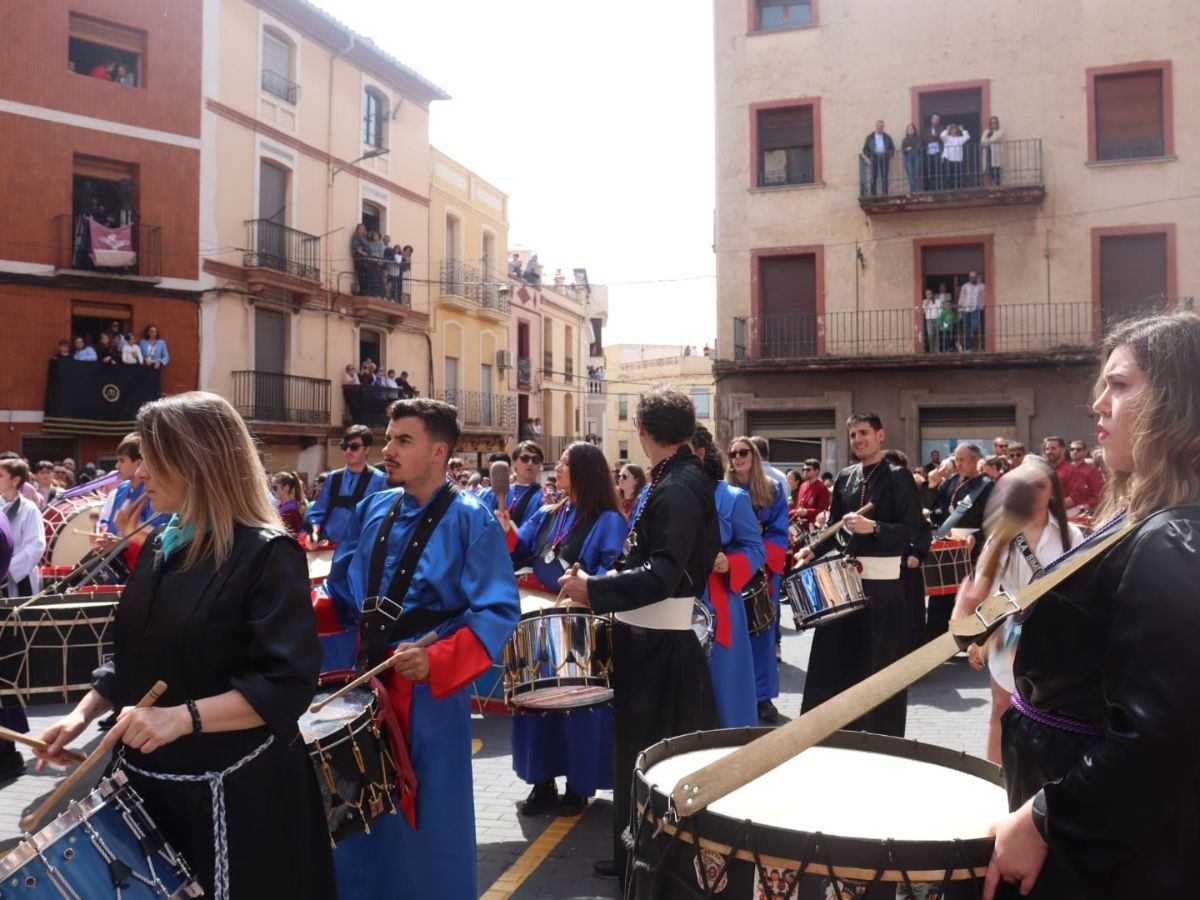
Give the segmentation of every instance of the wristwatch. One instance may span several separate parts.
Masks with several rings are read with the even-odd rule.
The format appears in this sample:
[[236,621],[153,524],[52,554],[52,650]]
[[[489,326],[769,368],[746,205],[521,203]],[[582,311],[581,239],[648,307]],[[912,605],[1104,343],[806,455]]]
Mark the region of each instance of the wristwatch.
[[872,536],[878,537],[880,532],[880,524],[877,520],[873,526]]
[[1034,825],[1041,837],[1048,842],[1048,816],[1046,796],[1044,790],[1039,790],[1035,795],[1031,807],[1032,817]]

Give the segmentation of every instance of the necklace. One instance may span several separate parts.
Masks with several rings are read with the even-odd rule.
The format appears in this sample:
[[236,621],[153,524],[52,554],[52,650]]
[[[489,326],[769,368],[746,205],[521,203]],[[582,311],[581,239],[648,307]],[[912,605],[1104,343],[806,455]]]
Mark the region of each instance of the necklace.
[[948,504],[948,509],[953,510],[955,506],[958,495],[972,482],[980,476],[976,475],[968,479],[960,476],[960,480],[952,492]]
[[554,520],[549,543],[542,558],[545,563],[552,564],[558,555],[558,547],[574,530],[578,522],[577,516],[567,524],[569,504],[564,504],[559,510]]
[[883,464],[882,460],[872,466],[870,472],[867,472],[867,468],[865,465],[861,467],[861,471],[863,479],[860,489],[860,493],[858,507],[860,508],[865,505],[871,480]]

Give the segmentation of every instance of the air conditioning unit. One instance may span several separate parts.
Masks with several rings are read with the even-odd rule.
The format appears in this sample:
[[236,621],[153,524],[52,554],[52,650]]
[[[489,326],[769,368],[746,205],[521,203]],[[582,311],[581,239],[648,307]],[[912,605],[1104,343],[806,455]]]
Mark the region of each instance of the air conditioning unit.
[[513,359],[511,350],[507,349],[501,349],[496,352],[496,367],[501,370],[511,369],[513,365]]

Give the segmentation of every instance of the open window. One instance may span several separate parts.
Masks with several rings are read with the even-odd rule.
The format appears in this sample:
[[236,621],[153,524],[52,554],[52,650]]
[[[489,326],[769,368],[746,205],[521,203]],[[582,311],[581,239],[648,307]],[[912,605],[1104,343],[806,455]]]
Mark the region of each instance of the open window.
[[380,92],[368,87],[364,92],[363,107],[363,142],[372,147],[381,149],[385,147],[385,141],[388,107],[386,98]]
[[144,63],[146,48],[146,36],[144,32],[86,16],[71,13],[69,19],[68,65],[71,71],[81,75],[135,87],[145,87]]
[[137,166],[126,163],[76,155],[73,162],[72,211],[69,219],[71,232],[70,240],[62,246],[69,247],[70,259],[65,267],[80,270],[105,269],[132,269],[137,263],[137,236],[135,226],[138,220]]
[[263,30],[261,86],[263,90],[294,106],[298,102],[299,87],[295,82],[294,48],[289,40],[281,33],[273,29],[267,28]]
[[82,335],[89,344],[98,342],[100,333],[107,333],[112,337],[123,336],[133,332],[133,314],[132,307],[122,304],[114,304],[86,301],[77,301],[72,303],[71,312],[71,336]]

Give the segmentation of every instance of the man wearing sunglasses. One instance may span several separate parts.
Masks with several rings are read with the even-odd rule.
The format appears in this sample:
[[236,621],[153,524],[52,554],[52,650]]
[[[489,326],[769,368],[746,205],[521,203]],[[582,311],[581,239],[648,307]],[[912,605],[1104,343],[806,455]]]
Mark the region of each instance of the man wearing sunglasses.
[[[541,487],[538,482],[544,457],[541,447],[533,441],[528,440],[520,443],[511,462],[514,483],[506,490],[504,506],[514,527],[518,528],[532,512],[540,507]],[[481,502],[490,509],[495,510],[499,505],[496,492],[505,490],[503,486],[494,485],[479,494]]]
[[372,433],[367,426],[355,425],[346,429],[340,445],[345,459],[345,466],[329,475],[317,500],[310,508],[305,519],[314,543],[320,540],[339,542],[345,537],[355,507],[363,498],[387,488],[385,472],[368,465],[367,460],[373,441]]

